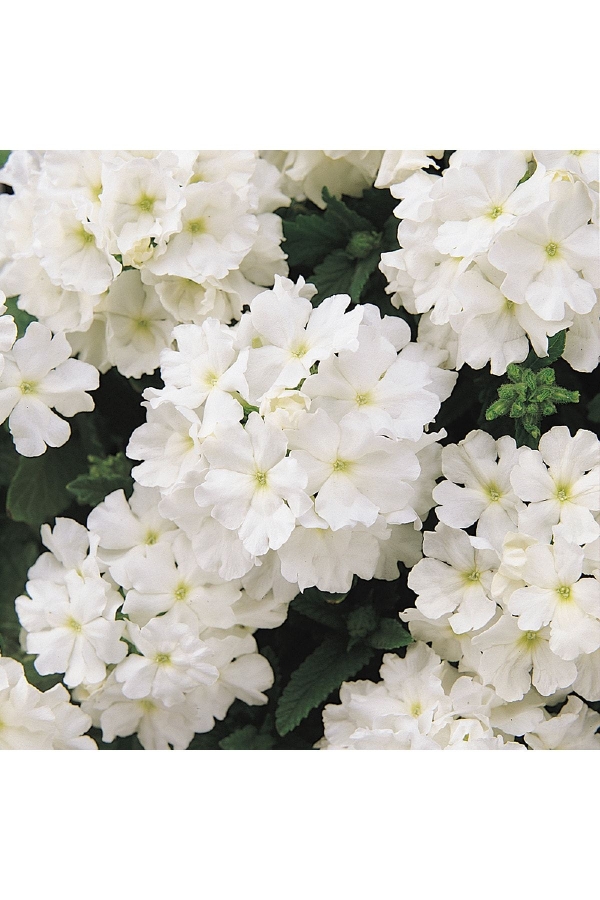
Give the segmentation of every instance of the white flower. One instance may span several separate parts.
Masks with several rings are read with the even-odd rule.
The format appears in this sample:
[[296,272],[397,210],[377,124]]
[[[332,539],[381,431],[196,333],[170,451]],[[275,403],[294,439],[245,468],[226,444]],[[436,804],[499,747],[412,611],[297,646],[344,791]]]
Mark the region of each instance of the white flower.
[[182,189],[172,177],[166,173],[158,160],[138,157],[126,162],[117,161],[113,164],[104,166],[102,172],[101,216],[100,222],[107,235],[112,237],[113,251],[125,257],[138,243],[153,239],[158,245],[179,229],[181,221],[181,211],[185,203]]
[[500,549],[505,533],[516,530],[517,512],[523,505],[513,490],[510,480],[510,472],[516,464],[522,449],[518,449],[513,438],[505,436],[496,441],[484,431],[472,431],[457,445],[447,445],[442,452],[442,470],[447,480],[440,483],[433,491],[433,498],[439,505],[435,510],[440,521],[453,528],[466,528],[478,520],[477,535],[488,540],[496,549]]
[[504,614],[496,623],[473,639],[473,644],[483,651],[478,671],[485,683],[492,684],[500,697],[507,701],[516,701],[522,699],[532,685],[544,696],[550,696],[560,688],[566,688],[572,684],[577,676],[577,666],[573,662],[564,660],[549,649],[550,627],[544,627],[536,631],[524,631],[520,629],[516,617]]
[[5,358],[5,365],[0,377],[0,422],[9,417],[9,426],[17,451],[25,456],[38,456],[46,451],[47,445],[60,448],[68,439],[71,432],[69,424],[50,410],[55,409],[64,416],[72,416],[79,412],[93,410],[94,402],[86,391],[95,390],[100,382],[98,372],[92,365],[70,358],[71,348],[64,334],[52,335],[49,329],[37,322],[31,322],[24,337],[16,341],[10,353]]
[[54,204],[37,215],[35,221],[35,248],[42,265],[54,283],[70,291],[80,291],[93,295],[103,294],[121,270],[121,264],[110,254],[99,246],[97,240],[97,227],[88,222],[81,220],[73,206]]
[[15,605],[21,623],[27,632],[26,644],[27,652],[38,655],[34,665],[41,675],[63,672],[65,682],[70,688],[84,682],[92,684],[102,681],[106,676],[106,664],[118,663],[126,655],[127,647],[120,639],[123,634],[124,623],[113,619],[121,599],[103,579],[82,578],[73,571],[67,571],[63,586],[38,580],[29,580],[26,586],[29,596],[18,597]]
[[287,440],[283,433],[252,412],[244,429],[240,424],[225,425],[216,430],[216,436],[207,439],[204,444],[204,454],[210,465],[204,483],[196,489],[195,496],[200,504],[211,508],[213,517],[226,528],[237,531],[249,553],[259,556],[267,552],[268,548],[277,549],[289,538],[298,515],[306,511],[311,505],[304,491],[308,478],[294,458],[286,458]]
[[106,318],[107,353],[112,364],[126,377],[140,378],[144,374],[151,374],[159,365],[161,351],[170,346],[172,341],[171,335],[175,322],[163,308],[153,287],[142,283],[139,272],[129,270],[123,272],[113,283],[102,305],[102,310]]
[[109,569],[111,575],[118,584],[126,589],[133,587],[127,576],[127,566],[132,559],[138,558],[145,559],[149,548],[161,541],[171,541],[176,533],[175,525],[160,514],[157,507],[160,500],[160,494],[158,490],[135,485],[133,494],[128,502],[122,490],[113,491],[89,514],[87,523],[89,530],[99,537],[98,557]]
[[293,150],[286,153],[280,152],[282,159],[277,159],[277,151],[266,154],[267,159],[277,164],[284,174],[284,190],[290,197],[301,200],[307,197],[318,206],[323,209],[326,205],[322,198],[323,187],[327,187],[331,194],[338,197],[343,195],[360,197],[364,189],[372,185],[382,159],[382,151],[354,150]]
[[344,313],[351,301],[349,295],[337,295],[326,299],[315,309],[305,295],[314,293],[312,286],[305,287],[301,279],[296,286],[290,281],[276,276],[274,290],[260,294],[252,301],[248,321],[254,332],[248,359],[247,375],[251,402],[259,401],[270,389],[277,387],[296,388],[300,381],[308,376],[312,365],[318,360],[325,360],[334,353],[344,349],[354,350],[358,348],[357,332],[363,316],[363,307],[357,307],[350,312]]
[[584,551],[578,546],[557,537],[553,545],[535,544],[525,550],[526,561],[521,568],[521,576],[526,586],[513,591],[508,602],[509,611],[519,617],[519,629],[535,632],[550,623],[551,629],[549,644],[550,650],[565,660],[573,660],[581,654],[591,653],[600,648],[600,597],[597,580],[581,576]]
[[54,733],[54,724],[55,718],[49,706],[41,702],[43,695],[35,688],[27,682],[22,665],[13,659],[0,657],[0,750],[51,749]]
[[162,618],[155,618],[142,628],[132,623],[128,624],[128,636],[142,655],[131,654],[116,667],[115,672],[116,681],[123,684],[123,694],[130,699],[141,699],[148,697],[156,699],[170,707],[184,700],[184,695],[199,684],[213,684],[218,678],[218,670],[211,663],[211,653],[209,647],[195,636],[189,626],[182,623],[167,622]]
[[572,695],[558,715],[547,719],[533,730],[525,735],[525,739],[530,747],[535,750],[600,750],[600,735],[596,733],[600,723],[600,716],[587,707],[581,699]]
[[313,414],[307,414],[302,425],[290,433],[290,442],[294,449],[290,456],[308,476],[307,490],[309,494],[316,494],[315,511],[334,530],[361,523],[367,527],[373,525],[380,513],[390,525],[414,521],[417,517],[412,505],[413,491],[408,482],[417,480],[420,469],[416,455],[406,444],[375,435],[350,413],[336,424],[322,409]]
[[540,164],[531,178],[519,186],[519,182],[527,171],[527,164],[522,153],[515,151],[482,151],[468,164],[447,169],[432,192],[435,203],[435,214],[444,221],[433,244],[440,252],[457,257],[470,257],[488,250],[496,235],[513,224],[514,220],[548,200],[549,192],[549,180],[546,176],[544,167]]
[[237,192],[225,183],[191,183],[184,190],[185,206],[182,211],[182,229],[171,236],[165,246],[157,249],[153,258],[146,263],[148,269],[156,275],[174,275],[199,281],[212,277],[219,279],[226,277],[231,270],[237,269],[254,242],[258,229],[257,217],[247,214],[247,207]]
[[530,504],[519,512],[519,529],[534,536],[541,541],[549,541],[553,531],[577,543],[593,541],[600,533],[600,527],[591,512],[600,510],[600,443],[594,433],[580,429],[572,438],[567,426],[555,426],[541,437],[538,451],[524,447],[509,477],[516,494]]
[[420,560],[409,574],[408,585],[417,594],[416,607],[429,618],[435,618],[454,613],[448,620],[453,630],[458,633],[482,628],[495,615],[496,603],[490,597],[492,575],[498,565],[498,556],[493,550],[477,549],[477,540],[470,538],[465,532],[439,524],[434,532],[425,532],[423,543],[423,553],[427,558]]
[[592,205],[587,188],[583,183],[558,182],[553,185],[551,199],[520,219],[511,229],[500,235],[489,253],[490,263],[507,274],[502,286],[503,293],[515,302],[527,302],[534,312],[546,320],[559,320],[565,316],[565,303],[575,312],[584,314],[589,312],[597,301],[594,288],[600,287],[598,248],[598,226],[589,224],[592,212]]
[[174,406],[169,403],[162,404],[154,410],[149,402],[143,404],[147,409],[147,421],[133,431],[126,449],[127,456],[131,459],[145,460],[139,465],[133,468],[132,474],[137,483],[149,487],[169,488],[183,479],[187,473],[197,467],[201,456],[202,444],[199,434],[202,423],[194,411]]

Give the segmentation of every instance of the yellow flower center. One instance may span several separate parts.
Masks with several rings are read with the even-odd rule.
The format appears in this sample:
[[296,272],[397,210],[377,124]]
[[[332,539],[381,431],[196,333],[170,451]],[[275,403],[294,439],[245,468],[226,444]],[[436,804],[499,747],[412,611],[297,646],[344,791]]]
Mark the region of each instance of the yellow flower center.
[[185,582],[181,582],[178,586],[174,592],[174,597],[176,601],[184,601],[187,597],[189,593],[190,588]]
[[197,218],[188,222],[186,227],[188,232],[194,235],[201,234],[205,232],[206,226],[205,222],[203,218]]
[[154,659],[155,663],[160,666],[165,666],[171,664],[171,656],[167,653],[160,652],[156,654]]
[[412,704],[411,709],[411,715],[415,717],[419,717],[422,713],[422,707],[420,703],[416,702]]
[[80,239],[84,246],[90,244],[94,242],[94,238],[93,234],[89,233],[82,225],[75,234]]
[[571,587],[564,585],[557,588],[557,592],[562,602],[570,601],[571,597]]
[[490,218],[494,219],[494,220],[498,218],[503,212],[503,208],[499,206],[495,206],[490,212],[489,214]]
[[154,545],[158,541],[159,535],[154,531],[149,530],[147,533],[145,539],[145,545]]
[[357,394],[355,399],[358,406],[368,405],[372,402],[371,397],[369,393],[363,394]]
[[139,200],[137,204],[138,208],[143,212],[152,212],[155,202],[156,198],[144,194]]
[[69,628],[77,633],[81,632],[82,628],[81,624],[71,617],[66,624],[68,628]]
[[564,488],[559,488],[556,495],[557,499],[562,502],[566,501],[568,498],[568,493],[566,489]]
[[32,382],[22,382],[20,386],[21,393],[25,395],[34,393],[36,385]]
[[337,458],[333,464],[333,472],[344,472],[348,470],[350,464],[348,461]]
[[267,473],[262,471],[257,471],[255,474],[255,479],[259,487],[264,488],[267,484]]
[[551,242],[545,247],[545,251],[548,256],[552,258],[555,257],[558,251],[558,246],[555,242]]

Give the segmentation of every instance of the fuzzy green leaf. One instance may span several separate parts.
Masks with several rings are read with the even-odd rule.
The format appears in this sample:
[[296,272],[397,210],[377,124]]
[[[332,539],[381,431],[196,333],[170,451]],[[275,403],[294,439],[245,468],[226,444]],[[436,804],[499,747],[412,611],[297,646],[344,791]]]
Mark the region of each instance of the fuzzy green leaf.
[[336,630],[344,630],[344,621],[340,613],[326,598],[332,596],[321,592],[316,588],[309,588],[299,595],[293,600],[290,608],[304,616],[326,627]]
[[342,225],[333,223],[322,214],[300,215],[293,221],[283,221],[284,241],[283,248],[288,257],[288,263],[290,267],[301,266],[313,267],[330,252],[345,245],[348,238],[348,232]]
[[349,290],[350,296],[355,303],[359,302],[362,293],[371,274],[377,269],[380,259],[380,251],[376,248],[370,255],[363,259],[358,260],[355,266],[354,273],[351,280]]
[[345,250],[339,249],[329,254],[320,265],[316,266],[311,281],[317,286],[319,297],[323,299],[338,294],[350,293],[350,289],[355,272],[355,261],[349,257]]
[[322,703],[345,681],[356,675],[369,661],[373,654],[373,649],[364,645],[356,646],[348,650],[344,641],[337,638],[333,638],[326,641],[310,654],[292,675],[279,700],[276,713],[276,725],[278,733],[282,736],[295,729],[311,711]]
[[544,357],[538,357],[534,350],[530,352],[526,360],[521,364],[524,368],[528,368],[536,372],[543,368],[547,367],[558,360],[562,355],[564,351],[566,339],[566,330],[563,330],[548,339],[548,355]]
[[375,648],[383,650],[391,650],[406,646],[413,641],[412,637],[408,631],[398,621],[391,619],[383,619],[378,628],[369,638],[371,645]]
[[63,448],[48,448],[44,454],[38,457],[21,457],[16,471],[9,485],[7,496],[7,514],[14,520],[26,523],[37,531],[43,523],[51,521],[69,507],[73,499],[66,485],[86,468],[85,456],[78,441],[72,438]]
[[103,501],[106,496],[116,490],[123,489],[127,497],[131,495],[133,488],[133,481],[131,477],[132,462],[125,457],[122,452],[112,456],[101,458],[91,455],[87,458],[90,464],[88,474],[82,474],[66,485],[67,491],[74,496],[80,505],[96,506]]
[[371,231],[373,227],[371,222],[347,206],[342,200],[335,197],[329,193],[328,189],[324,187],[322,192],[322,196],[327,205],[324,215],[324,219],[333,227],[337,226],[340,230],[344,230],[348,237],[355,231]]
[[273,748],[275,742],[273,737],[269,734],[261,734],[254,725],[249,724],[231,733],[219,742],[219,747],[223,750],[269,750]]

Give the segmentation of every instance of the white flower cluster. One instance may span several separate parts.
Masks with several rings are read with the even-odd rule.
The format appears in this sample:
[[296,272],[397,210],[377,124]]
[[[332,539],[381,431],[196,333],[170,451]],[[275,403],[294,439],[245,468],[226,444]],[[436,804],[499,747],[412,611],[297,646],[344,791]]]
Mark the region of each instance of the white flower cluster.
[[140,377],[157,369],[161,350],[171,345],[171,332],[176,323],[201,322],[210,315],[224,322],[239,318],[243,306],[265,286],[272,285],[275,274],[287,275],[280,218],[272,211],[291,202],[280,190],[281,175],[275,167],[251,151],[70,152],[48,151],[41,153],[14,151],[2,171],[2,182],[12,185],[14,195],[0,194],[0,287],[8,297],[19,295],[18,305],[55,333],[67,335],[74,352],[103,372],[114,365],[127,377]]
[[[241,586],[209,578],[199,570],[185,536],[157,514],[157,492],[137,487],[129,506],[121,490],[113,494],[90,515],[90,530],[69,519],[57,519],[54,529],[42,525],[42,540],[48,549],[28,572],[27,593],[15,601],[27,653],[36,654],[35,667],[40,674],[64,673],[63,680],[82,704],[87,729],[92,723],[101,728],[104,741],[137,733],[144,749],[186,749],[195,733],[209,731],[237,697],[252,705],[268,702],[263,692],[274,683],[269,662],[259,654],[244,612],[246,603]],[[269,611],[256,619],[262,626],[269,617]]]
[[[518,448],[509,436],[495,441],[485,432],[473,431],[459,444],[443,448],[442,467],[445,478],[434,490],[439,526],[424,535],[423,558],[411,570],[407,583],[417,596],[416,607],[400,613],[417,643],[408,649],[405,660],[391,655],[384,657],[381,683],[361,682],[343,685],[340,705],[325,708],[325,749],[505,749],[507,736],[522,736],[531,749],[600,749],[600,717],[582,701],[600,701],[600,443],[592,432],[581,430],[572,437],[566,427],[555,427],[541,437],[539,449]],[[570,693],[567,703],[555,717],[544,708],[561,704]]]
[[27,681],[22,665],[13,659],[0,657],[0,750],[97,750],[96,741],[84,734],[91,726],[91,718],[79,708],[71,703],[69,694],[65,687],[58,685],[45,692],[41,692]]
[[275,288],[256,297],[236,328],[229,328],[210,318],[201,325],[180,325],[173,331],[178,350],[165,350],[160,358],[164,388],[145,391],[148,421],[132,434],[127,455],[144,461],[132,471],[138,484],[161,491],[160,513],[175,523],[187,536],[202,569],[228,581],[246,577],[260,581],[269,591],[274,578],[287,584],[286,594],[312,586],[331,592],[347,592],[354,576],[397,578],[397,560],[415,552],[411,538],[432,505],[431,491],[439,469],[438,435],[423,432],[455,385],[455,374],[439,368],[445,355],[426,344],[411,343],[408,325],[396,317],[382,317],[375,306],[363,305],[346,312],[350,299],[346,294],[327,298],[315,309],[310,303],[314,287],[276,277]]
[[307,198],[322,209],[326,205],[322,197],[323,187],[327,188],[330,194],[339,197],[343,195],[358,197],[368,187],[387,188],[404,180],[417,170],[435,165],[431,155],[440,158],[443,154],[443,150],[402,150],[398,151],[350,150],[295,150],[291,151],[266,151],[262,156],[276,166],[283,173],[282,190],[292,199],[303,200]]
[[161,352],[162,388],[144,392],[149,420],[132,434],[127,454],[143,461],[133,471],[137,483],[129,503],[121,490],[109,495],[88,517],[88,530],[69,520],[58,520],[53,533],[45,525],[41,533],[48,550],[29,571],[28,595],[17,600],[17,613],[27,634],[26,647],[40,673],[61,672],[107,740],[137,732],[144,748],[187,747],[195,733],[209,730],[237,697],[248,703],[264,703],[273,678],[269,663],[258,654],[252,631],[280,626],[297,591],[313,585],[330,592],[349,591],[354,576],[395,579],[400,558],[412,565],[419,557],[419,528],[431,505],[441,450],[434,435],[424,431],[452,389],[457,375],[439,368],[445,354],[425,344],[412,344],[407,324],[368,305],[348,311],[349,296],[332,296],[313,309],[314,288],[276,276],[275,288],[256,297],[235,328],[210,318],[201,324],[180,324],[172,332],[178,349]]
[[492,374],[503,375],[508,364],[525,360],[530,343],[539,357],[547,355],[548,337],[568,328],[564,358],[578,371],[590,372],[600,363],[600,266],[598,221],[599,187],[598,153],[591,151],[483,151],[453,153],[449,167],[439,176],[419,171],[390,190],[401,202],[394,213],[402,220],[398,228],[399,250],[383,254],[380,268],[387,277],[393,305],[421,315],[418,334],[428,341],[451,351],[455,369],[467,364],[477,370],[490,363]]

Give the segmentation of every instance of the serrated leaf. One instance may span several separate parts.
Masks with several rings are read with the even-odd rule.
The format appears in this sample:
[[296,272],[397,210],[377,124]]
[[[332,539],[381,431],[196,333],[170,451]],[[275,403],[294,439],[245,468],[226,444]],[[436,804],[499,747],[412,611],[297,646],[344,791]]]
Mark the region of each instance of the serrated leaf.
[[347,617],[347,626],[348,634],[353,638],[361,638],[374,631],[378,624],[378,616],[373,607],[369,604],[364,604],[354,609]]
[[261,734],[254,725],[249,724],[235,731],[218,742],[221,750],[268,750],[273,748],[275,742],[273,737],[268,734]]
[[73,497],[67,490],[67,484],[86,468],[86,459],[79,442],[72,438],[66,445],[60,448],[48,448],[44,454],[38,457],[21,457],[16,471],[9,485],[6,504],[9,517],[20,522],[24,522],[37,531],[43,523],[52,521],[54,517],[61,514],[72,503]]
[[89,472],[79,476],[66,485],[67,490],[77,501],[81,505],[96,506],[103,501],[106,496],[116,490],[123,489],[127,498],[131,495],[133,488],[133,480],[131,476],[132,462],[125,457],[123,453],[103,458],[89,455]]
[[334,251],[327,256],[322,263],[315,268],[314,273],[310,280],[317,287],[319,298],[323,299],[338,294],[349,294],[355,268],[355,261],[343,250],[339,249]]
[[[346,197],[343,199],[346,206],[355,211],[371,222],[380,231],[384,224],[393,213],[394,208],[398,205],[398,200],[392,196],[390,191],[372,187],[365,190],[360,198]],[[399,219],[395,219],[395,229],[397,229]]]
[[344,621],[340,613],[327,599],[330,595],[324,593],[315,588],[309,588],[299,595],[293,600],[290,608],[304,616],[326,627],[339,631],[344,630],[345,626]]
[[31,315],[24,310],[19,309],[17,305],[18,297],[14,296],[6,299],[5,304],[7,308],[7,314],[13,316],[17,329],[17,337],[21,338],[24,334],[28,326],[31,322],[36,321],[35,317]]
[[365,287],[370,276],[377,268],[380,260],[380,249],[376,249],[364,259],[358,260],[355,266],[354,273],[350,281],[349,292],[352,299],[356,303],[358,303],[362,292]]
[[288,257],[288,263],[290,267],[301,266],[313,267],[334,249],[344,246],[347,240],[347,232],[342,226],[331,224],[322,213],[311,215],[299,215],[294,221],[283,221],[284,244],[283,248]]
[[383,650],[391,650],[406,646],[414,641],[411,635],[398,621],[391,619],[385,619],[380,622],[379,627],[370,635],[368,639],[372,647]]
[[337,638],[327,640],[308,656],[292,675],[279,700],[276,713],[276,726],[278,733],[282,736],[295,729],[311,711],[325,701],[331,693],[345,681],[356,675],[369,661],[373,654],[373,648],[362,645],[348,650],[344,641]]
[[333,227],[343,230],[348,237],[355,231],[368,231],[372,230],[372,223],[361,215],[347,206],[344,201],[331,195],[326,187],[323,187],[322,196],[327,205],[323,218],[327,223]]

